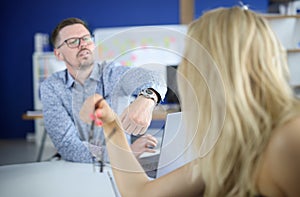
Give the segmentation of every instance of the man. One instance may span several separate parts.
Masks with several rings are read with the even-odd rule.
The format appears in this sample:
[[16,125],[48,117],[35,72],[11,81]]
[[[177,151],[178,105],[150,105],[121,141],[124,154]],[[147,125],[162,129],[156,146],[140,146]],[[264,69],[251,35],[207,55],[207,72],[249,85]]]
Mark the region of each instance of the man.
[[[157,73],[141,68],[127,67],[105,62],[100,63],[95,61],[93,55],[95,47],[91,34],[85,22],[76,18],[68,18],[59,23],[52,33],[51,37],[51,41],[54,47],[54,53],[58,60],[64,61],[66,65],[66,70],[55,73],[46,79],[41,85],[41,97],[45,123],[45,127],[57,150],[63,159],[76,162],[91,162],[93,150],[97,152],[103,147],[104,136],[101,128],[97,128],[91,129],[91,125],[86,124],[80,120],[79,115],[80,108],[86,98],[96,93],[103,95],[113,109],[117,112],[124,111],[121,115],[122,123],[123,127],[128,133],[133,134],[145,133],[150,123],[154,106],[162,100],[166,91],[166,86],[164,80],[159,77]],[[152,135],[145,135],[137,140],[130,147],[137,157],[144,152],[153,152],[152,147],[156,146],[157,141]],[[137,98],[124,110],[124,104],[129,104],[133,95]],[[92,134],[93,141],[95,146],[88,142]]]

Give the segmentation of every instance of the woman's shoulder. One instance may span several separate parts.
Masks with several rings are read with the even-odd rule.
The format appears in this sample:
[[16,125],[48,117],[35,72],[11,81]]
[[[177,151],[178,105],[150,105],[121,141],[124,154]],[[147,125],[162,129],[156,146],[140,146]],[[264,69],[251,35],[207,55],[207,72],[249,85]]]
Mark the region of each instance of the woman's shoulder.
[[274,134],[271,139],[270,144],[270,148],[275,151],[285,152],[287,153],[300,152],[300,114],[292,119],[286,122],[285,124],[274,130]]
[[261,177],[264,182],[264,189],[268,188],[279,193],[289,196],[293,196],[295,194],[300,193],[300,188],[298,185],[300,181],[300,168],[299,170],[300,162],[300,116],[297,116],[292,119],[288,121],[283,125],[275,129],[265,152],[263,164],[263,168],[261,170]]

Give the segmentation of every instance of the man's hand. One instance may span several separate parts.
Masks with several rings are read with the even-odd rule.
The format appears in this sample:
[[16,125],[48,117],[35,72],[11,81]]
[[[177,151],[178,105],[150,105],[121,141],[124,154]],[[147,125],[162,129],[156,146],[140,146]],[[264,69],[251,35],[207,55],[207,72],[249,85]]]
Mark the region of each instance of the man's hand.
[[158,142],[156,138],[149,134],[146,134],[142,136],[134,141],[134,142],[131,146],[132,151],[133,153],[136,157],[137,158],[142,154],[145,152],[154,153],[155,153],[155,150],[152,148],[156,147],[156,146]]
[[149,126],[152,119],[152,113],[155,106],[155,102],[151,99],[146,98],[142,96],[138,96],[137,99],[126,108],[120,117],[122,125],[125,131],[129,134],[137,135],[140,134],[144,134]]

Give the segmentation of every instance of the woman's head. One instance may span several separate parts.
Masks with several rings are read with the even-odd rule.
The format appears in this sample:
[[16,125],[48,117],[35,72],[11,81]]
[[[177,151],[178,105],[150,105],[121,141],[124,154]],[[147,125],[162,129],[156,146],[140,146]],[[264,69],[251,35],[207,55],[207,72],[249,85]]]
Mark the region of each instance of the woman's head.
[[[251,94],[248,96],[254,96],[257,101],[262,102],[267,105],[266,100],[283,90],[282,86],[288,85],[288,68],[286,60],[286,53],[273,32],[269,26],[267,21],[261,16],[249,10],[238,7],[234,7],[229,9],[223,8],[210,11],[205,14],[189,26],[188,34],[189,40],[187,43],[185,56],[193,59],[198,58],[199,65],[195,65],[200,71],[205,67],[200,61],[207,63],[208,61],[214,64],[219,70],[227,92],[233,93],[229,97],[240,93]],[[198,53],[193,53],[198,57],[190,57],[190,53],[196,48],[191,44],[191,40],[198,43],[205,49]],[[192,76],[196,72],[191,72]],[[198,68],[200,64],[201,68]],[[205,50],[208,52],[203,52]]]
[[[187,110],[187,118],[189,127],[198,131],[198,146],[201,156],[208,154],[203,160],[203,168],[205,181],[209,183],[208,192],[222,190],[232,194],[238,192],[238,188],[242,188],[246,191],[253,190],[253,174],[259,157],[259,153],[265,146],[269,139],[272,130],[278,123],[283,114],[288,110],[292,94],[288,84],[288,69],[286,59],[286,53],[265,19],[252,11],[239,7],[223,8],[209,11],[195,21],[189,26],[184,59],[179,68],[179,86],[183,112]],[[203,146],[203,142],[209,138],[209,146]],[[197,103],[194,108],[189,108],[190,103]],[[217,193],[211,193],[215,197]]]

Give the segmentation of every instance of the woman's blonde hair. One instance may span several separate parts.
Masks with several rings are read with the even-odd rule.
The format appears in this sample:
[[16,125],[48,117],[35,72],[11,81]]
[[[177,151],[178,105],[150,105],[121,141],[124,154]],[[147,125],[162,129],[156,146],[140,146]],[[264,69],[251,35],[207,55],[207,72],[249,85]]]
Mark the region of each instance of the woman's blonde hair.
[[262,156],[263,151],[268,143],[273,130],[284,123],[293,116],[291,112],[296,101],[288,82],[289,76],[286,53],[265,19],[252,11],[238,7],[231,8],[221,8],[209,11],[189,26],[185,52],[183,60],[179,68],[178,78],[181,103],[188,131],[196,131],[196,144],[197,150],[201,157],[201,171],[206,187],[205,196],[254,196],[257,192],[255,182],[255,172]]

